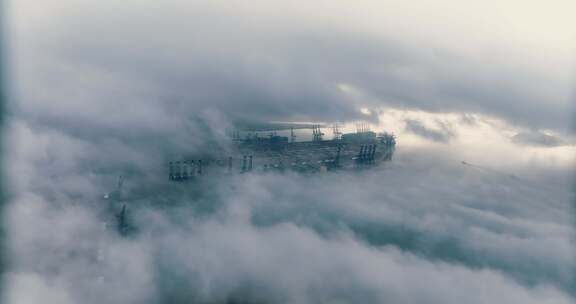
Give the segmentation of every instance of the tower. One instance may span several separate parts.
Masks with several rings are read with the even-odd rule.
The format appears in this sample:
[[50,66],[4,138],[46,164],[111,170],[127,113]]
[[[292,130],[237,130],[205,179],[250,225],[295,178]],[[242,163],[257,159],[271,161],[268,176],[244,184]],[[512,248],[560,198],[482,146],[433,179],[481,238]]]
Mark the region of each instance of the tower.
[[320,125],[313,125],[313,140],[314,142],[318,142],[323,140],[322,137],[324,134],[324,132],[323,134],[320,128]]
[[340,131],[340,127],[337,122],[332,126],[333,136],[333,140],[341,140],[342,136],[342,132]]

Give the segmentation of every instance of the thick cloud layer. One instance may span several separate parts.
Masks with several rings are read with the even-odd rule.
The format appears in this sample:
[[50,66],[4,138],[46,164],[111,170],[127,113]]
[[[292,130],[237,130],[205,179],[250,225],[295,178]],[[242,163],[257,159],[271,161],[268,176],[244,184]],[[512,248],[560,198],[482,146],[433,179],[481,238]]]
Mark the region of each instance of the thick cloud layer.
[[[558,0],[541,6],[523,1],[491,1],[481,4],[471,1],[420,1],[412,3],[403,1],[363,1],[354,5],[337,1],[269,3],[265,1],[170,1],[159,4],[155,1],[101,2],[60,0],[47,3],[19,1],[12,4],[13,54],[18,100],[26,102],[18,105],[23,112],[49,120],[57,117],[122,127],[151,126],[161,117],[170,117],[182,113],[197,113],[211,107],[231,116],[264,119],[344,120],[358,118],[360,107],[398,106],[431,111],[453,111],[489,113],[529,127],[567,130],[572,115],[571,98],[573,86],[574,19],[567,12],[574,9],[571,1]],[[127,111],[116,111],[119,104]]]
[[[167,184],[162,161],[163,151],[152,142],[147,150],[137,144],[109,139],[112,144],[99,146],[92,139],[34,127],[22,121],[11,123],[10,159],[14,197],[8,220],[12,269],[8,276],[8,303],[44,302],[49,303],[157,303],[224,302],[231,300],[254,302],[313,303],[328,302],[460,303],[464,296],[469,303],[485,303],[504,300],[508,303],[571,303],[574,299],[574,241],[571,181],[571,172],[573,147],[541,148],[531,151],[512,142],[505,132],[514,132],[481,117],[467,118],[477,122],[456,128],[451,144],[438,143],[399,131],[400,146],[393,162],[371,171],[310,176],[290,175],[253,175],[225,177],[196,184]],[[121,238],[116,231],[113,215],[102,195],[114,188],[116,174],[127,175],[124,196],[129,208],[129,221],[138,229],[130,238]],[[384,119],[401,130],[404,121],[418,118],[421,124],[435,123],[455,126],[463,117],[391,111]],[[489,138],[492,144],[465,142],[472,133]],[[473,158],[489,151],[495,155],[484,160]]]
[[[270,3],[266,1],[122,1],[53,1],[49,4],[24,0],[12,4],[12,101],[6,139],[11,202],[6,212],[10,266],[4,303],[310,303],[571,303],[576,300],[573,188],[574,145],[564,132],[569,122],[570,42],[563,36],[571,32],[570,2],[560,1],[547,12],[535,4],[489,1],[485,4],[445,1],[363,1],[353,6],[337,1]],[[373,170],[310,176],[299,175],[251,174],[210,179],[194,184],[175,184],[167,182],[165,162],[187,155],[230,148],[225,133],[233,120],[370,121],[373,129],[393,131],[399,138],[394,160]],[[126,202],[131,236],[118,235],[115,216]],[[114,189],[118,174],[126,178],[121,202],[102,198]],[[563,145],[539,145],[539,140],[517,134],[544,134],[562,141]],[[543,22],[528,23],[534,15]]]
[[558,146],[565,144],[561,139],[552,135],[540,132],[525,132],[523,133],[518,133],[512,137],[513,141],[518,143],[530,145],[549,146],[551,147]]
[[416,120],[406,120],[406,130],[410,132],[414,133],[428,139],[439,142],[448,142],[453,135],[450,129],[446,128],[446,126],[442,126],[442,129],[437,130],[428,128],[421,123],[420,121]]

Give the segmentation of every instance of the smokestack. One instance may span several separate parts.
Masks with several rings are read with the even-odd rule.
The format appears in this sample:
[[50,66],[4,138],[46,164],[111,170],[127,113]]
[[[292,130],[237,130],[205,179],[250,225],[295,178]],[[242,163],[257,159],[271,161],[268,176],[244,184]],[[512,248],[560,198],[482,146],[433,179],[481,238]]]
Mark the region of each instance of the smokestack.
[[245,172],[247,168],[247,157],[245,154],[243,157],[242,170],[242,172]]
[[228,160],[228,172],[231,172],[232,170],[232,157],[229,157]]
[[198,160],[198,175],[202,175],[202,160]]
[[253,157],[251,154],[249,157],[249,169],[247,170],[252,171],[253,165]]

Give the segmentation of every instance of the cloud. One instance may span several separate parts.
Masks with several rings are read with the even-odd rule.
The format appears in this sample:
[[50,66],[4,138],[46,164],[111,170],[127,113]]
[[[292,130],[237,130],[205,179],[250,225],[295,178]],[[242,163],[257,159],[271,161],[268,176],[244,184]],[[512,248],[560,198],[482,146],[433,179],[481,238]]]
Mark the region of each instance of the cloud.
[[[512,303],[535,302],[570,303],[570,297],[558,290],[550,280],[560,273],[560,279],[571,250],[563,244],[567,231],[560,225],[546,224],[547,214],[529,213],[518,221],[494,213],[505,213],[525,202],[510,198],[506,207],[500,211],[497,202],[475,205],[487,211],[470,213],[451,206],[462,202],[455,196],[447,203],[437,200],[447,189],[429,185],[426,201],[420,201],[413,189],[422,189],[420,181],[400,193],[389,190],[399,188],[392,184],[383,192],[374,190],[375,178],[401,177],[392,183],[404,183],[403,177],[396,172],[379,172],[363,176],[331,176],[301,180],[293,176],[252,176],[215,187],[226,202],[224,209],[209,217],[195,217],[187,206],[202,203],[190,197],[172,209],[157,210],[130,205],[142,232],[133,239],[119,240],[113,231],[106,231],[83,205],[59,211],[50,208],[51,203],[24,199],[17,203],[11,227],[16,228],[14,237],[21,267],[34,267],[21,269],[11,277],[11,295],[17,304],[30,277],[50,287],[47,292],[92,303],[149,302],[225,301],[229,298],[239,298],[253,302],[265,301],[311,303],[334,300],[374,302],[391,301],[402,303],[452,303],[465,294],[471,303],[484,303],[502,298]],[[454,238],[471,259],[486,259],[488,264],[471,267],[466,259],[451,259],[430,249],[447,246]],[[510,269],[527,264],[525,258],[533,263],[516,279],[536,279],[524,286],[509,277]],[[420,243],[417,248],[398,247],[403,238],[416,238]],[[511,259],[504,258],[519,250],[517,241],[525,240],[527,247]],[[553,248],[555,265],[550,263],[550,252],[536,249],[549,241],[546,248]],[[345,227],[354,226],[356,222],[366,222],[368,227],[357,227],[352,233]],[[33,232],[46,225],[51,234]],[[400,230],[396,236],[388,226],[397,226]],[[310,191],[295,191],[310,183]],[[318,198],[317,191],[328,194],[329,198]],[[420,175],[422,183],[429,182],[431,177]],[[360,187],[354,186],[367,180],[370,184]],[[551,206],[551,214],[563,206]],[[337,191],[343,184],[352,187]],[[379,241],[365,236],[372,233]],[[39,249],[31,252],[32,243]],[[401,194],[409,197],[392,199]],[[405,178],[414,178],[408,171]],[[469,190],[478,185],[470,183]]]
[[[83,301],[89,303],[223,302],[233,299],[255,302],[319,303],[339,299],[347,302],[444,303],[459,302],[464,293],[470,303],[485,303],[504,299],[511,303],[570,303],[573,299],[573,235],[571,209],[570,172],[549,167],[514,178],[496,171],[466,167],[459,163],[458,139],[448,145],[413,148],[401,144],[393,162],[370,171],[310,176],[261,174],[225,177],[194,184],[168,184],[160,161],[163,149],[143,149],[138,141],[117,142],[107,147],[100,147],[91,141],[99,137],[75,136],[69,132],[57,132],[23,122],[13,123],[9,139],[11,172],[21,172],[20,178],[11,179],[14,198],[8,210],[9,252],[13,260],[8,277],[8,303],[26,303],[30,287],[55,303]],[[138,230],[131,238],[123,239],[116,233],[114,215],[119,207],[102,199],[102,195],[113,187],[116,174],[126,174],[125,193],[130,221]],[[508,154],[502,153],[498,159],[521,170],[525,163],[507,160]],[[482,128],[481,120],[472,128]]]
[[540,132],[525,132],[516,134],[512,137],[512,141],[519,144],[527,145],[544,146],[553,147],[560,146],[565,144],[563,140],[553,135]]
[[[554,22],[525,25],[525,15],[540,10],[525,3],[525,13],[508,3],[497,5],[503,10],[516,12],[509,21],[484,5],[444,1],[419,4],[426,12],[414,13],[414,3],[364,1],[362,5],[348,6],[338,2],[312,4],[308,3],[272,5],[258,1],[196,2],[169,1],[160,8],[152,2],[99,3],[95,4],[61,1],[33,10],[28,2],[20,1],[14,6],[13,29],[15,39],[12,47],[14,76],[19,84],[15,90],[21,111],[35,117],[57,116],[67,120],[89,120],[97,116],[96,124],[129,127],[167,123],[210,108],[218,110],[231,117],[258,119],[339,120],[362,119],[360,108],[402,107],[432,111],[479,112],[497,116],[530,127],[566,130],[571,119],[570,74],[571,58],[564,50],[572,46],[570,40],[539,35],[541,27],[560,26]],[[363,93],[361,100],[337,89],[343,82]],[[443,8],[450,7],[459,18],[446,18]],[[526,27],[532,35],[527,35],[523,28],[503,28],[508,23]],[[481,22],[478,12],[493,22]],[[548,48],[526,47],[548,43]],[[123,104],[123,112],[116,109],[119,103]],[[560,0],[558,5],[570,5]],[[569,36],[568,26],[563,31]]]
[[[444,1],[411,3],[365,1],[352,7],[339,2],[189,1],[130,1],[121,3],[60,0],[45,4],[23,0],[12,4],[12,101],[6,136],[6,167],[11,200],[6,212],[8,254],[11,262],[6,276],[6,303],[133,303],[242,302],[321,303],[338,301],[357,303],[495,303],[570,303],[574,301],[574,248],[572,175],[574,146],[560,146],[553,149],[513,144],[510,139],[526,130],[553,129],[560,134],[568,121],[569,57],[564,50],[572,44],[556,33],[571,28],[571,16],[547,4],[552,13],[526,3],[520,11],[515,1],[481,4]],[[167,182],[165,162],[187,156],[231,149],[224,131],[237,121],[352,121],[366,118],[369,111],[374,130],[384,127],[399,137],[394,161],[368,171],[308,176],[265,174],[220,177],[186,185]],[[124,199],[134,234],[124,239],[117,234],[115,216],[122,204],[102,197],[115,188],[117,175],[125,176]],[[529,25],[525,20],[548,20]],[[560,8],[572,4],[557,0]]]
[[416,120],[409,119],[405,121],[406,125],[406,130],[413,133],[430,140],[438,142],[445,143],[449,141],[454,135],[450,129],[445,125],[441,125],[443,129],[432,129],[425,126],[420,121]]

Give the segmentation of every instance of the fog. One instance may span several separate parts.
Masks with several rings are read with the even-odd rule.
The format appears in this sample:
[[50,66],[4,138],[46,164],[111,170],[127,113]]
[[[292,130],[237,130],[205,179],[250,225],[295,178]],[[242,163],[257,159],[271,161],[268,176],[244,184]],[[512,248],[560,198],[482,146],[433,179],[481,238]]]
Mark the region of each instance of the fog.
[[[572,39],[571,2],[558,0],[546,5],[510,1],[479,3],[446,1],[363,1],[354,5],[338,1],[299,2],[229,1],[125,1],[121,3],[60,0],[40,3],[24,0],[9,5],[10,100],[4,137],[8,200],[4,215],[8,264],[2,303],[530,303],[572,303],[576,299],[573,168],[576,149],[571,123]],[[372,130],[394,132],[398,142],[393,159],[368,170],[329,172],[325,174],[259,173],[207,177],[194,183],[168,182],[166,163],[194,153],[209,153],[232,148],[225,131],[238,122],[288,121],[330,123],[338,121],[346,132],[353,132],[355,122],[367,122]],[[131,231],[126,237],[118,233],[116,214],[125,203]],[[121,200],[103,198],[115,190],[118,176],[125,177]]]

